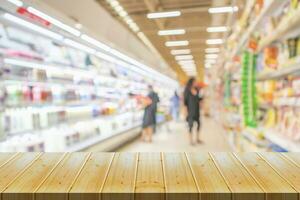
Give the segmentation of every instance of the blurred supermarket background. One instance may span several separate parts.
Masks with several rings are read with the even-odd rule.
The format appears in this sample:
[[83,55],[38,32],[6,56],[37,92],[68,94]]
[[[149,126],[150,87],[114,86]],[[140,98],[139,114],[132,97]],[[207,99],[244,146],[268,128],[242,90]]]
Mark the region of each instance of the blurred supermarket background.
[[[35,151],[58,152],[89,151],[268,151],[300,151],[300,2],[296,0],[75,0],[0,0],[0,152],[20,152]],[[187,120],[192,114],[189,96],[195,97],[200,106],[200,131],[194,130],[190,134]],[[152,106],[155,111],[155,122],[150,126],[146,123],[148,108]],[[152,142],[143,141],[142,134],[151,127]],[[191,77],[196,78],[190,89],[187,84]],[[154,100],[152,94],[158,95],[159,102]]]

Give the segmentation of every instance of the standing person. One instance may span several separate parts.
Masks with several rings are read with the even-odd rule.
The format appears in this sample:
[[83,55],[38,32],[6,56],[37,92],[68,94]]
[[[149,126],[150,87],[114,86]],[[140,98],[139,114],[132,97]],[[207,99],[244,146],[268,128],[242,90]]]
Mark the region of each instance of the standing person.
[[178,121],[179,117],[180,100],[180,98],[178,94],[177,95],[177,91],[175,91],[174,94],[171,99],[171,113],[173,120]]
[[153,116],[152,114],[154,122],[153,127],[153,131],[155,134],[156,130],[156,124],[157,126],[156,116],[158,104],[160,101],[158,94],[154,91],[153,86],[149,85],[148,87],[149,91],[149,96],[151,99],[154,105],[152,106],[154,106],[153,111]]
[[201,143],[200,136],[200,102],[202,99],[199,95],[199,90],[196,83],[195,78],[191,78],[188,82],[185,89],[184,94],[184,104],[186,108],[187,112],[187,120],[189,128],[189,136],[191,145],[194,145],[192,131],[193,133],[193,127],[195,121],[197,124],[197,142],[200,143]]
[[143,130],[142,136],[142,140],[145,141],[146,137],[148,137],[149,142],[152,142],[152,137],[154,127],[155,129],[156,116],[156,112],[157,106],[158,100],[159,102],[158,95],[153,91],[153,87],[149,85],[148,90],[149,88],[149,93],[145,99],[144,97],[143,103],[145,107],[144,113],[142,126]]

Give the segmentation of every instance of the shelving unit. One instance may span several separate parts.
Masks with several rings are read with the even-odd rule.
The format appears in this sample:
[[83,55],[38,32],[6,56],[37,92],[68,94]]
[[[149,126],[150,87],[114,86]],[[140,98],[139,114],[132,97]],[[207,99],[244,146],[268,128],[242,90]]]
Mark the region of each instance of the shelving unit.
[[294,152],[300,152],[300,143],[289,140],[285,137],[277,133],[273,130],[265,130],[264,134],[265,138],[272,142],[273,143],[281,147],[287,151]]
[[270,80],[273,79],[277,79],[285,77],[289,75],[296,74],[300,72],[300,57],[298,57],[294,59],[289,61],[281,66],[280,65],[280,69],[275,70],[271,72],[262,72],[262,73],[258,75],[257,80],[260,81]]
[[[30,3],[24,2],[23,7],[13,6],[7,2],[0,6],[2,14],[0,18],[0,41],[2,45],[0,51],[0,79],[0,90],[6,96],[0,98],[2,107],[0,111],[0,151],[77,151],[124,133],[141,126],[143,113],[140,99],[148,94],[148,85],[153,85],[163,101],[169,102],[170,97],[178,87],[178,82],[109,46],[89,36],[88,30],[80,30],[76,36],[53,23],[47,27],[43,26],[38,19],[48,20],[40,16],[38,18],[32,12],[30,16],[20,14],[17,10],[22,9],[29,12]],[[159,106],[159,111],[164,112],[170,104],[166,103]]]
[[248,41],[250,37],[253,33],[255,31],[260,27],[263,20],[265,18],[269,16],[276,11],[276,10],[281,8],[284,3],[286,3],[286,0],[282,0],[280,1],[276,0],[272,0],[270,1],[266,1],[270,3],[269,4],[265,6],[258,16],[256,18],[251,24],[245,31],[242,35],[236,47],[236,49],[235,47],[230,55],[230,58],[232,58],[240,52],[243,47],[244,47],[246,42]]
[[259,44],[258,51],[258,52],[262,51],[262,49],[269,45],[274,41],[299,35],[300,33],[299,27],[300,23],[300,8],[298,8],[298,9],[294,11],[295,12],[291,14],[286,16],[279,24],[275,31],[261,40]]
[[[300,7],[299,2],[268,0],[263,1],[257,1],[255,6],[248,0],[241,19],[237,22],[236,26],[239,27],[229,38],[228,45],[229,48],[233,46],[224,67],[233,76],[239,77],[235,73],[240,73],[245,75],[245,71],[238,70],[241,66],[245,65],[244,61],[241,57],[241,52],[250,52],[257,55],[255,68],[256,72],[256,78],[250,77],[249,81],[255,81],[259,104],[256,118],[258,123],[254,127],[243,124],[244,119],[241,119],[241,135],[245,141],[245,146],[252,145],[254,149],[265,146],[265,149],[272,149],[280,151],[295,151],[299,152],[299,126],[298,115],[300,106],[299,91],[300,59],[299,53],[300,23]],[[253,128],[253,134],[246,131],[248,127]],[[277,128],[280,130],[281,134],[274,132]],[[244,108],[248,105],[241,104],[240,107]],[[290,129],[284,126],[289,123]],[[234,119],[236,115],[232,114],[231,118]],[[259,14],[256,11],[261,8]],[[245,97],[249,98],[249,94]]]

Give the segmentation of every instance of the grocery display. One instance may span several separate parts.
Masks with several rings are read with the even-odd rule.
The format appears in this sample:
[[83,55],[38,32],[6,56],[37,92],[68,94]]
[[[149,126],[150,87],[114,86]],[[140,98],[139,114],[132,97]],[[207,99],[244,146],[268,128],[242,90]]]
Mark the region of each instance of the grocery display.
[[[263,151],[267,150],[278,151],[300,151],[300,141],[299,130],[300,130],[298,102],[299,98],[299,69],[300,41],[299,42],[300,31],[299,27],[300,21],[300,10],[299,1],[292,1],[286,0],[282,1],[272,0],[255,0],[248,1],[241,17],[230,36],[226,47],[227,57],[224,64],[228,66],[227,70],[231,77],[238,76],[238,80],[229,79],[230,85],[238,81],[241,88],[236,93],[242,101],[238,104],[238,108],[232,112],[225,106],[227,118],[224,123],[232,120],[234,128],[230,129],[225,127],[228,133],[234,132],[236,142],[234,146],[241,151]],[[230,99],[233,105],[235,97],[232,93],[228,98],[225,94],[224,98]],[[241,40],[236,40],[239,36]]]
[[[168,100],[178,86],[177,82],[114,49],[104,45],[85,34],[75,38],[76,29],[71,28],[63,30],[46,17],[45,19],[33,13],[34,8],[25,5],[12,7],[9,3],[0,5],[1,16],[0,21],[0,74],[1,78],[0,85],[0,151],[45,151],[49,152],[58,151],[76,151],[89,147],[83,145],[103,140],[141,125],[143,110],[143,106],[138,99],[140,95],[148,95],[148,85],[154,85],[162,100],[167,99],[166,103],[159,105],[158,122],[164,121],[164,115],[169,106]],[[109,48],[109,53],[98,47]]]

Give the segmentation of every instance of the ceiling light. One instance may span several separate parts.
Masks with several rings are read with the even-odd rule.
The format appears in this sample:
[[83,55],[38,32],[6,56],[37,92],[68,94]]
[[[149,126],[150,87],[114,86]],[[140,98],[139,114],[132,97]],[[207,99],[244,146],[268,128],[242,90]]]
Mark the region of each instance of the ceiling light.
[[212,65],[210,64],[205,64],[205,68],[207,68],[207,69],[212,67]]
[[179,66],[180,65],[189,64],[195,64],[195,61],[193,60],[181,60],[183,61],[178,61]]
[[136,23],[132,22],[134,23],[129,24],[129,26],[134,32],[138,32],[140,30]]
[[181,12],[179,11],[172,11],[168,12],[161,12],[151,13],[147,14],[147,18],[151,19],[162,18],[173,17],[177,17],[181,15]]
[[118,16],[124,17],[128,15],[129,14],[125,11],[123,10],[118,13],[120,15]]
[[185,46],[189,45],[189,42],[185,40],[183,41],[169,41],[164,44],[168,47],[179,46]]
[[82,29],[83,26],[81,25],[83,24],[77,23],[76,22],[75,27],[78,29]]
[[236,6],[233,7],[229,6],[227,7],[221,7],[209,8],[208,11],[210,13],[229,13],[236,12],[238,11],[238,7]]
[[48,37],[53,38],[51,39],[62,40],[63,38],[63,36],[48,30],[36,25],[26,21],[20,18],[16,17],[13,15],[6,13],[3,16],[4,18],[17,24],[23,26],[41,34]]
[[205,61],[206,65],[207,63],[211,64],[215,64],[216,62],[216,60],[212,59],[206,59]]
[[23,6],[23,2],[18,0],[6,0],[9,2],[17,6],[18,7],[22,7]]
[[206,50],[205,48],[205,53],[219,53],[220,51],[220,49],[218,48],[207,48]]
[[176,29],[172,30],[162,30],[158,31],[158,35],[162,36],[167,35],[181,35],[186,33],[187,32],[183,29]]
[[108,46],[104,44],[93,38],[88,36],[88,35],[83,34],[81,37],[81,39],[82,39],[91,44],[98,47],[99,48],[105,51],[110,52],[111,50],[112,49]]
[[228,27],[222,26],[218,26],[214,27],[209,27],[207,28],[207,32],[227,32],[229,30]]
[[190,54],[191,52],[191,50],[189,49],[181,49],[177,50],[171,50],[171,54],[174,55],[175,55]]
[[118,5],[119,6],[115,6],[114,8],[116,12],[119,12],[124,10],[122,6]]
[[28,7],[28,11],[33,14],[38,16],[44,19],[45,20],[46,20],[60,28],[76,36],[80,36],[80,31],[69,26],[52,17],[51,17],[48,15],[32,7]]
[[188,71],[196,71],[196,67],[192,66],[193,67],[181,67],[181,69]]
[[218,54],[206,54],[205,57],[207,59],[214,59],[218,58]]
[[189,60],[193,59],[193,56],[191,55],[178,55],[180,56],[175,56],[175,59],[179,61],[180,60]]
[[97,57],[98,55],[98,57],[110,62],[116,62],[116,59],[108,55],[101,52],[97,52],[96,55]]
[[221,39],[208,39],[207,41],[206,39],[206,44],[210,45],[219,44],[223,44],[223,40]]
[[91,54],[95,54],[96,51],[93,49],[84,45],[69,39],[65,39],[64,42],[66,44],[73,47],[86,52]]
[[193,62],[189,62],[191,63],[183,63],[179,64],[180,66],[185,67],[194,67],[197,65]]
[[112,0],[108,1],[111,6],[114,7],[118,6],[119,4],[120,3],[116,0]]

